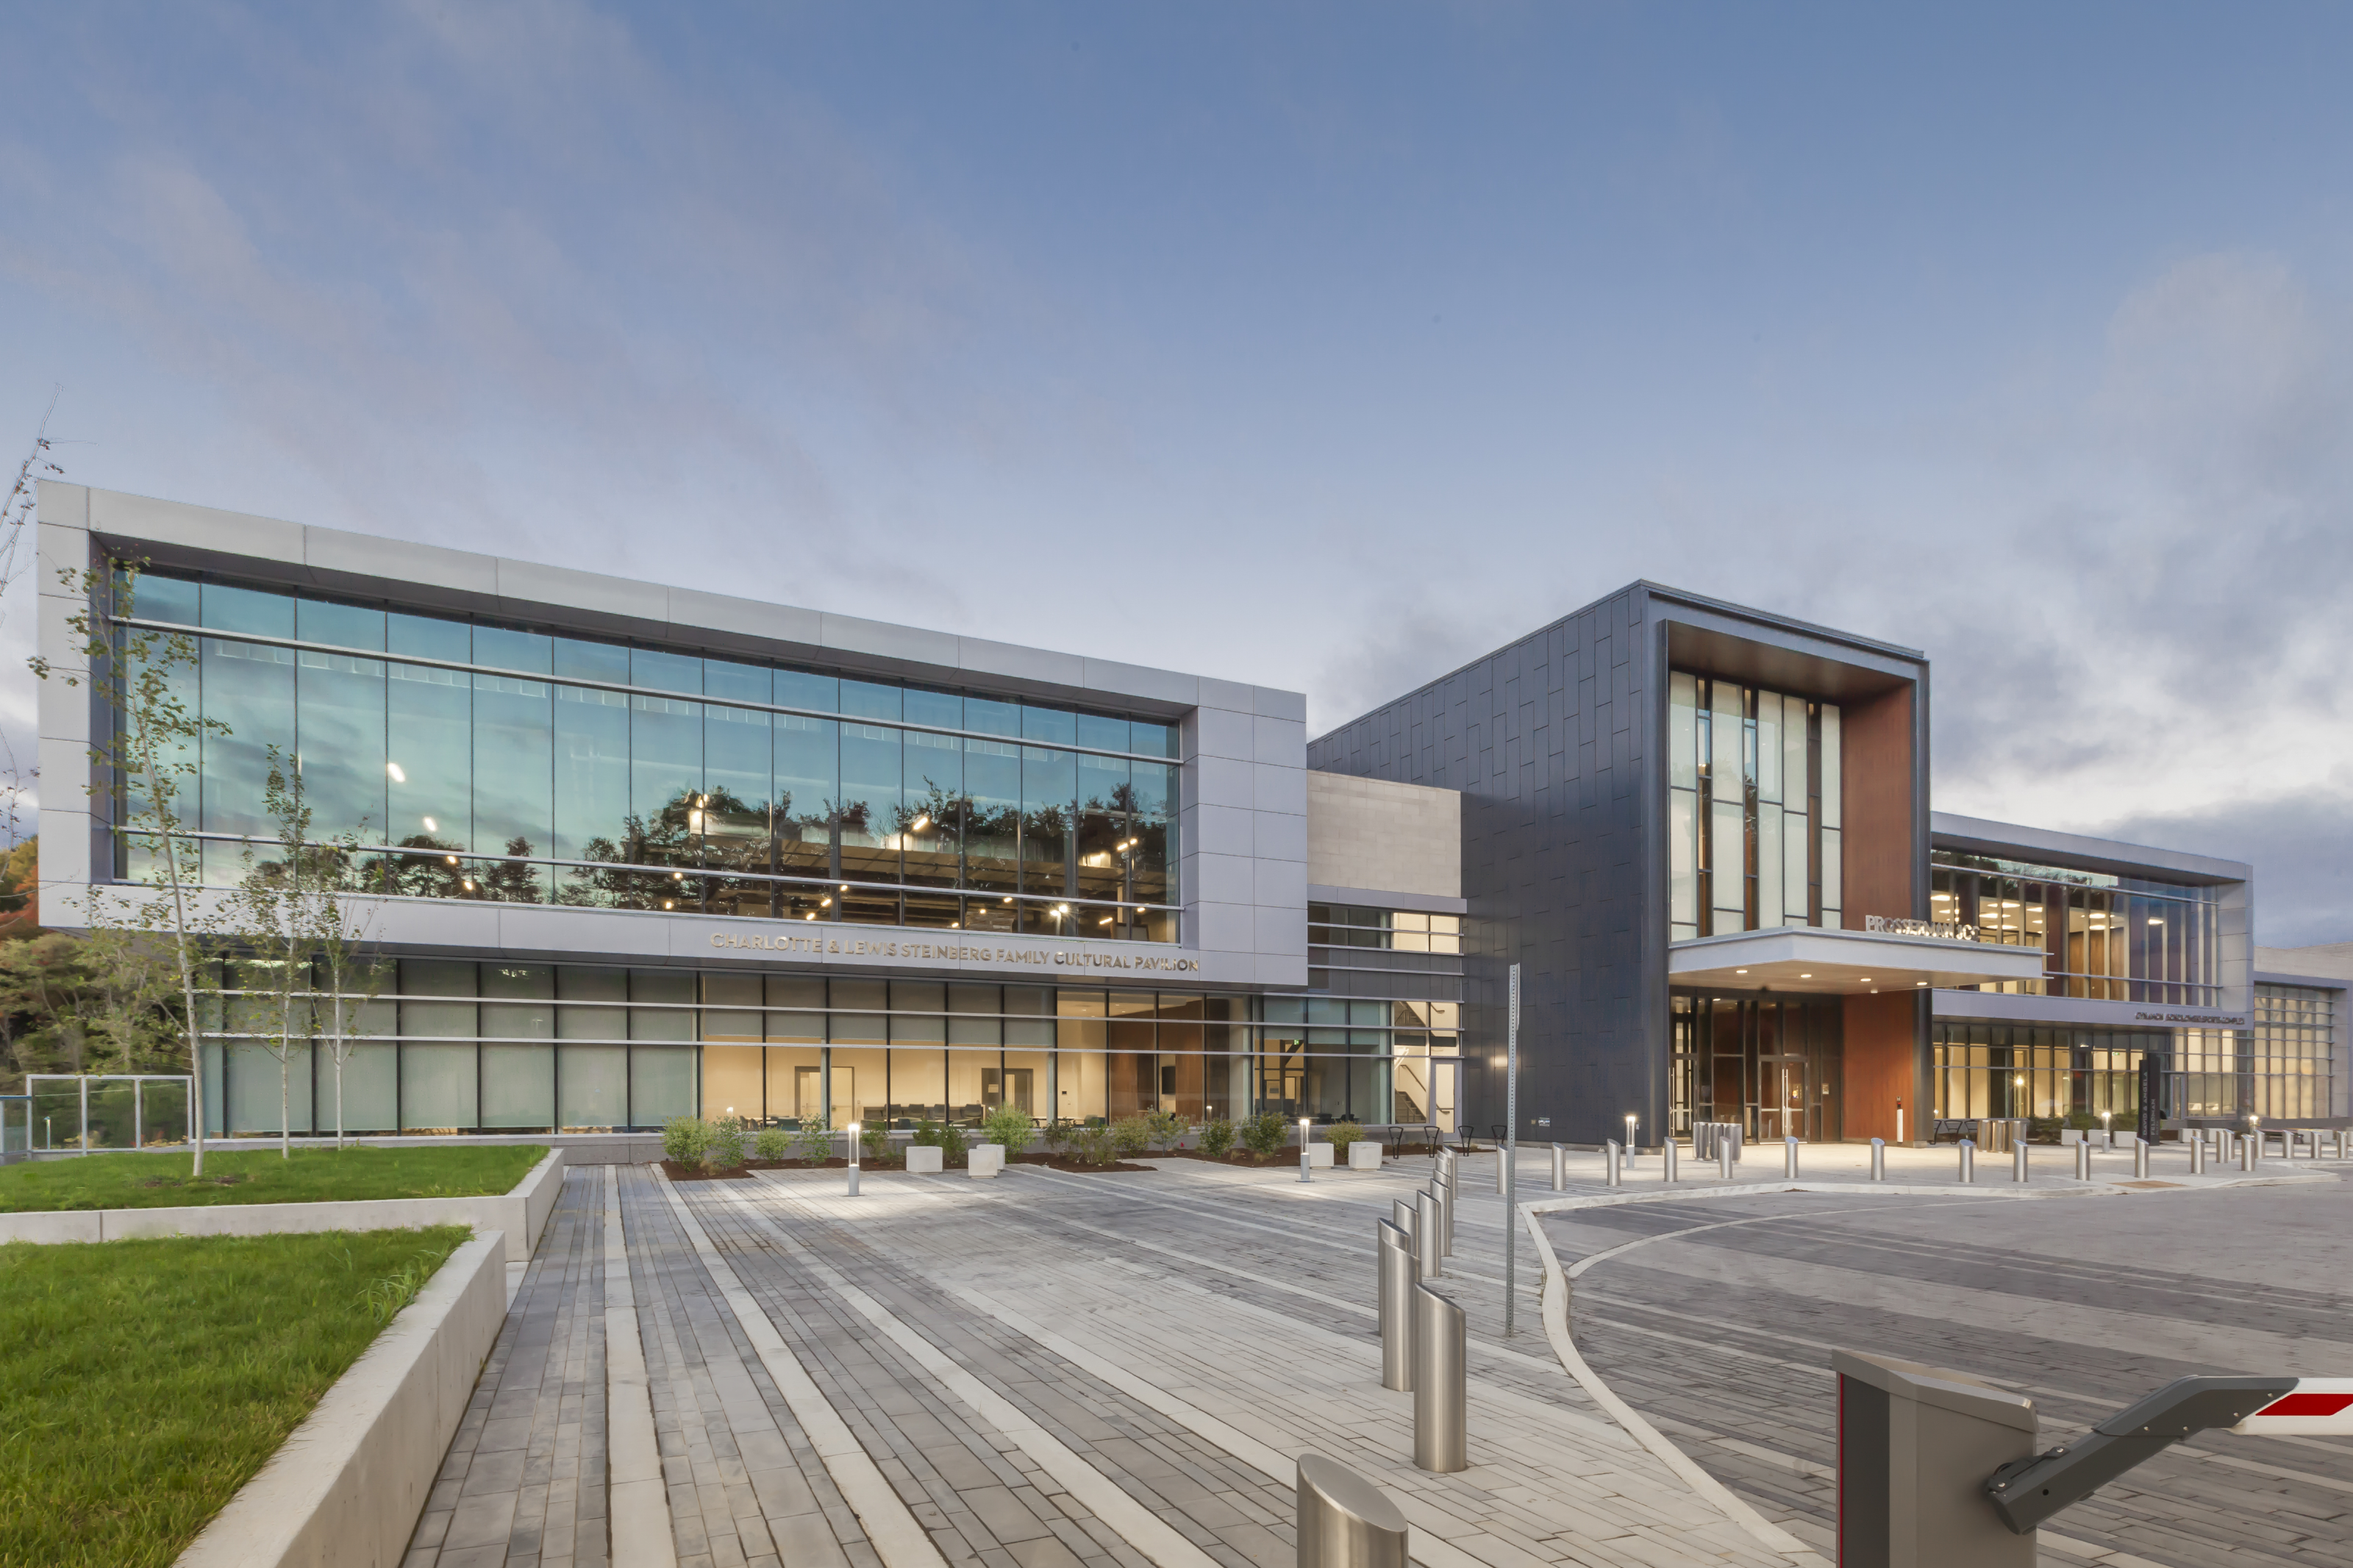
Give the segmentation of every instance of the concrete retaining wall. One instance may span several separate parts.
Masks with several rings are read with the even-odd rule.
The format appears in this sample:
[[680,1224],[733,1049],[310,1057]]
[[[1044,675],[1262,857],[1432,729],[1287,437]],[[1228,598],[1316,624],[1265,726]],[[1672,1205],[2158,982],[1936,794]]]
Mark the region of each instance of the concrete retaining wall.
[[566,1155],[560,1147],[551,1151],[510,1193],[482,1196],[36,1212],[0,1215],[0,1242],[90,1242],[173,1236],[237,1236],[422,1227],[456,1224],[472,1226],[478,1234],[499,1231],[506,1237],[506,1262],[527,1262],[560,1192]]
[[177,1560],[178,1568],[396,1568],[505,1316],[508,1237],[493,1230],[466,1242],[324,1396],[282,1446]]

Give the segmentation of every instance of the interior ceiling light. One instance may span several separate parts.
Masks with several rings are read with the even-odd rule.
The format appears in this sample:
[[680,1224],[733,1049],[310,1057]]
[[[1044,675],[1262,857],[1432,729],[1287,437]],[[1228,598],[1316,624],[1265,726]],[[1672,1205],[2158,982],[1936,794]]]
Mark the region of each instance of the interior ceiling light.
[[420,819],[428,832],[438,832],[438,822],[432,816],[425,816]]
[[1813,977],[1810,973],[1800,973],[1799,979],[1810,979]]
[[403,784],[406,782],[406,776],[402,767],[396,762],[387,762],[385,768],[387,775],[393,782]]
[[920,832],[925,829],[930,824],[930,819],[927,814],[920,814],[911,825],[911,830]]

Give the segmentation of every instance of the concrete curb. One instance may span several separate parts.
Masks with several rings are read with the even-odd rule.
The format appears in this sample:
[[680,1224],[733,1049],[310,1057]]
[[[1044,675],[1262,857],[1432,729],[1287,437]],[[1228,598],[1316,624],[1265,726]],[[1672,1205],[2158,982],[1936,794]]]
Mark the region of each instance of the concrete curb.
[[415,1299],[333,1385],[280,1447],[176,1560],[175,1568],[322,1568],[326,1564],[391,1568],[400,1561],[506,1315],[504,1235],[494,1231],[478,1235],[457,1249]]
[[509,1193],[462,1197],[214,1205],[0,1214],[0,1243],[21,1241],[45,1244],[111,1241],[135,1237],[263,1235],[409,1228],[463,1224],[482,1234],[499,1230],[507,1237],[507,1263],[527,1263],[560,1193],[566,1152],[555,1147]]

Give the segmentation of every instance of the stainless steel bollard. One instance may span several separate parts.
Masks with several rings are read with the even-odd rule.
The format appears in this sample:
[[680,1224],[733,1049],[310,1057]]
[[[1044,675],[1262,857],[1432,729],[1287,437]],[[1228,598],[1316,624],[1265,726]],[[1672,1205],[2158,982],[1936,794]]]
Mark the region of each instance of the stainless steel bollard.
[[1620,1146],[1614,1141],[1606,1141],[1604,1148],[1605,1157],[1605,1186],[1612,1188],[1620,1187],[1622,1182],[1620,1157]]
[[2252,1173],[2256,1169],[2259,1159],[2257,1140],[2252,1138],[2242,1137],[2238,1140],[2240,1154],[2239,1164],[2242,1172]]
[[1296,1568],[1407,1568],[1407,1522],[1396,1505],[1368,1479],[1338,1462],[1315,1453],[1298,1458],[1296,1478]]
[[1671,1184],[1678,1182],[1678,1146],[1672,1135],[1663,1143],[1663,1163],[1662,1181]]
[[2030,1160],[2028,1144],[2022,1139],[2014,1142],[2012,1145],[2012,1179],[2015,1184],[2027,1184],[2030,1179]]
[[1410,1235],[1389,1219],[1377,1220],[1377,1296],[1383,1387],[1404,1392],[1411,1388],[1411,1292],[1419,1281]]
[[1794,1180],[1799,1177],[1799,1140],[1792,1135],[1784,1138],[1785,1151],[1785,1178]]
[[1414,1338],[1415,1464],[1422,1469],[1443,1473],[1467,1468],[1467,1321],[1462,1309],[1426,1285],[1417,1285],[1414,1294]]
[[2150,1144],[2136,1136],[2134,1142],[2134,1173],[2136,1179],[2147,1180],[2150,1173]]
[[1869,1179],[1875,1182],[1886,1181],[1885,1160],[1885,1140],[1875,1137],[1871,1140],[1870,1168]]
[[2074,1146],[2074,1178],[2080,1181],[2091,1180],[2091,1145],[2086,1142],[2079,1141]]
[[1453,1252],[1456,1189],[1451,1170],[1432,1184],[1432,1193],[1437,1200],[1439,1223],[1438,1242],[1440,1257],[1451,1257]]
[[1442,1272],[1443,1247],[1442,1205],[1434,1194],[1425,1191],[1416,1195],[1416,1225],[1412,1235],[1415,1242],[1418,1279],[1432,1278]]
[[2343,1130],[2337,1130],[2334,1135],[2334,1158],[2343,1162],[2347,1157],[2347,1132]]
[[2190,1174],[2204,1174],[2207,1164],[2207,1144],[2200,1130],[2193,1130],[2193,1135],[2189,1141]]
[[1958,1160],[1958,1181],[1963,1184],[1974,1184],[1974,1160],[1976,1146],[1972,1140],[1962,1139],[1957,1145]]
[[1552,1173],[1552,1189],[1556,1192],[1566,1191],[1567,1186],[1567,1151],[1565,1145],[1556,1142],[1551,1145]]
[[1417,1237],[1417,1207],[1414,1200],[1408,1198],[1393,1199],[1392,1211],[1393,1222],[1411,1238]]
[[1498,1196],[1506,1194],[1509,1179],[1512,1151],[1508,1144],[1499,1144],[1497,1151],[1497,1159],[1495,1170],[1495,1191]]
[[1719,1133],[1715,1141],[1716,1153],[1720,1179],[1728,1182],[1734,1179],[1735,1173],[1736,1145],[1733,1140]]

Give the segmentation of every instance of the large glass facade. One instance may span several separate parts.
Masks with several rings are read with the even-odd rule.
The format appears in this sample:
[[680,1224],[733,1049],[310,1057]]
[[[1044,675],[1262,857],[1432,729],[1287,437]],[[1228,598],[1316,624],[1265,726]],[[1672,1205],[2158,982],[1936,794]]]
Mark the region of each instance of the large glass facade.
[[1979,942],[2038,948],[2044,953],[2045,974],[2039,980],[1990,983],[1969,989],[2198,1006],[2220,1004],[2218,889],[1974,856],[1940,848],[1932,853],[1932,919],[1973,927]]
[[2255,986],[2253,1026],[2248,1046],[2246,1108],[2270,1121],[2304,1121],[2343,1115],[2337,1080],[2337,993],[2320,988],[2260,984]]
[[1736,1123],[1752,1138],[1767,1141],[1793,1135],[1812,1142],[1842,1138],[1843,1013],[1841,998],[1753,995],[1730,997],[1678,993],[1671,999],[1671,1111],[1673,1132],[1686,1133],[1694,1121]]
[[[352,1012],[358,1042],[344,1070],[343,1125],[353,1132],[596,1131],[655,1127],[677,1115],[738,1116],[751,1123],[793,1127],[809,1116],[902,1127],[925,1118],[972,1125],[1000,1103],[1082,1124],[1164,1110],[1193,1121],[1275,1110],[1288,1119],[1425,1123],[1451,1110],[1460,1024],[1457,1005],[1235,996],[1134,990],[406,958],[394,966],[382,994]],[[209,1132],[275,1133],[280,1116],[280,1064],[264,1047],[269,1010],[224,974],[225,995],[207,1011],[204,1052]],[[326,1049],[296,1046],[292,1130],[330,1131],[336,1124],[332,1063]]]
[[[2167,1031],[2089,1029],[2061,1026],[1954,1021],[1936,1024],[1932,1043],[1932,1116],[1941,1119],[2048,1119],[2110,1112],[2116,1128],[2131,1127],[2138,1116],[2138,1075],[2143,1053],[2155,1052],[2176,1068],[2174,1035]],[[2172,1106],[2186,1103],[2178,1085],[2160,1114],[2179,1115]]]
[[[243,874],[248,839],[274,839],[261,809],[269,746],[299,759],[316,838],[355,840],[368,885],[395,895],[1176,942],[1178,777],[1172,725],[314,598],[290,593],[147,574],[139,578],[134,622],[192,630],[200,659],[182,679],[191,709],[227,729],[202,741],[190,816],[206,837],[206,879],[227,885]],[[117,875],[140,876],[147,847],[124,841]]]
[[1675,940],[1791,925],[1840,926],[1842,917],[1842,835],[1841,714],[1836,705],[1676,670],[1671,674],[1668,724],[1671,936]]

